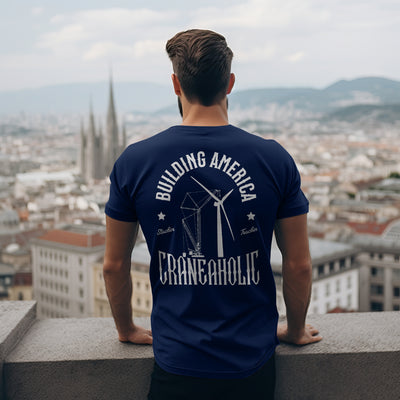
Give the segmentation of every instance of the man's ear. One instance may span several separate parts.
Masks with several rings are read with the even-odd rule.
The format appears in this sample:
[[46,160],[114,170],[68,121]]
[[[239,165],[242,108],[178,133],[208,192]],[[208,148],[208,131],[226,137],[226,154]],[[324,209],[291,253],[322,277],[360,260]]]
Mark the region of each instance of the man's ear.
[[229,83],[227,91],[227,94],[230,94],[234,85],[235,81],[235,77],[234,73],[231,73],[230,76]]
[[175,94],[178,96],[181,96],[181,88],[180,83],[176,74],[172,74],[171,76],[173,84]]

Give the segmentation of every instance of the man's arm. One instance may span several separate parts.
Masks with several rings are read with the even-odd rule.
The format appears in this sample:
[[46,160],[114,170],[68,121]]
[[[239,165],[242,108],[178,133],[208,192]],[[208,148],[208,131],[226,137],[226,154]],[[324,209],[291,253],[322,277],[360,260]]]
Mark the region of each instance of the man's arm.
[[106,246],[104,260],[103,273],[106,289],[117,330],[120,341],[142,344],[152,344],[152,336],[151,331],[135,325],[133,321],[132,314],[131,300],[132,294],[132,283],[130,271],[131,267],[131,255],[136,238],[139,226],[137,222],[126,222],[116,220],[107,216],[106,219]]
[[307,311],[310,300],[312,280],[312,270],[307,231],[307,214],[297,216],[278,220],[275,226],[275,236],[282,255],[283,294],[286,306],[287,316],[287,324],[279,325],[277,334],[280,341],[301,345],[307,344],[319,341],[323,338],[316,335],[320,332],[310,325],[305,324]]

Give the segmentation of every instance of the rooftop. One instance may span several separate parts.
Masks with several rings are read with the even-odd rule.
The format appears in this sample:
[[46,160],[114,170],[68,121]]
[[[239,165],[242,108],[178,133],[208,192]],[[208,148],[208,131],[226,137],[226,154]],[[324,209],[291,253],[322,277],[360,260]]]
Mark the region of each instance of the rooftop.
[[104,227],[100,226],[82,225],[69,225],[62,229],[50,230],[36,240],[59,243],[61,244],[79,247],[92,247],[103,246],[105,243]]
[[[325,258],[333,258],[338,257],[346,253],[357,252],[356,248],[352,245],[336,242],[315,238],[310,237],[309,241],[311,260],[316,261]],[[280,267],[282,263],[282,257],[280,251],[274,238],[271,249],[271,265]]]

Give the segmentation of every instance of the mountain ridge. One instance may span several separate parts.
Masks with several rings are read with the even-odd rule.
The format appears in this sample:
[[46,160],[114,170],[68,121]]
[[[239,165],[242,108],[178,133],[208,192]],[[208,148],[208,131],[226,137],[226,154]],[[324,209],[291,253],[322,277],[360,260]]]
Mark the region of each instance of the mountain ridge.
[[[278,87],[245,89],[233,92],[229,97],[229,109],[247,110],[253,108],[264,109],[273,104],[283,107],[288,107],[313,113],[330,115],[336,111],[346,107],[357,105],[373,105],[400,104],[400,81],[381,77],[363,77],[350,80],[339,80],[324,88],[320,89],[309,87]],[[39,88],[25,89],[14,91],[0,92],[0,113],[9,114],[21,112],[34,113],[87,113],[91,102],[95,113],[105,113],[107,109],[109,81],[104,82],[51,85]],[[114,82],[114,95],[117,113],[136,112],[162,114],[176,111],[176,99],[171,86],[144,82]]]

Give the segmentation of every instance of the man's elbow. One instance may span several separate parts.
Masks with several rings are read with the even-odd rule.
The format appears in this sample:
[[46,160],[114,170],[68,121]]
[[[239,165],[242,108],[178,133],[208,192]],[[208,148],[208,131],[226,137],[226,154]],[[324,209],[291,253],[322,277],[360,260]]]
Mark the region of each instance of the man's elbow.
[[312,263],[310,258],[305,258],[301,260],[284,260],[283,263],[283,272],[286,273],[299,275],[306,276],[311,276],[312,272]]
[[117,274],[125,272],[130,269],[127,266],[128,263],[124,260],[116,260],[104,259],[103,268],[103,274],[104,276],[108,275]]

